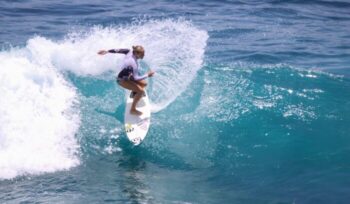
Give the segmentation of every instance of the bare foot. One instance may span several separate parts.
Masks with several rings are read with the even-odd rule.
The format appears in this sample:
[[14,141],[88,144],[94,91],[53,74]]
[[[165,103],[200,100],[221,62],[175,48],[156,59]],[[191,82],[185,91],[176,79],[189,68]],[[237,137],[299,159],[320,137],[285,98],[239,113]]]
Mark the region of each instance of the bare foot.
[[130,114],[137,115],[142,115],[142,112],[139,111],[135,109],[131,109],[130,112]]

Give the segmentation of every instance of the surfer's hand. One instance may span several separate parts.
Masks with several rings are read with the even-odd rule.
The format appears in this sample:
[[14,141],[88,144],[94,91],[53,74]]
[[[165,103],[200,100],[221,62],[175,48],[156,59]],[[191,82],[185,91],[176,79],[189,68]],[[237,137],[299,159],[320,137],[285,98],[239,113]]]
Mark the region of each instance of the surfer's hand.
[[153,76],[155,72],[151,70],[148,72],[148,77],[152,77]]
[[101,50],[97,53],[100,55],[104,55],[108,53],[109,52],[105,50]]

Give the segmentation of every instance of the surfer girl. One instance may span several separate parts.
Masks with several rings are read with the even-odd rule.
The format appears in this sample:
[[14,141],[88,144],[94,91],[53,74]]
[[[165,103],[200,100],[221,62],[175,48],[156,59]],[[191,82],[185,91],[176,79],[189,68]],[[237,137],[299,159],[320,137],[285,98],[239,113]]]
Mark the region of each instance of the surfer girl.
[[101,50],[97,53],[100,55],[104,55],[108,53],[113,53],[126,54],[122,64],[121,70],[117,77],[117,83],[122,87],[131,91],[136,92],[130,111],[130,114],[138,115],[142,115],[142,113],[136,109],[136,103],[140,100],[144,93],[144,90],[147,85],[146,78],[153,76],[155,72],[151,70],[147,73],[140,76],[138,68],[139,66],[137,60],[139,59],[143,59],[144,55],[145,55],[145,51],[143,47],[139,45],[135,46],[132,46],[132,50],[128,49],[119,49]]

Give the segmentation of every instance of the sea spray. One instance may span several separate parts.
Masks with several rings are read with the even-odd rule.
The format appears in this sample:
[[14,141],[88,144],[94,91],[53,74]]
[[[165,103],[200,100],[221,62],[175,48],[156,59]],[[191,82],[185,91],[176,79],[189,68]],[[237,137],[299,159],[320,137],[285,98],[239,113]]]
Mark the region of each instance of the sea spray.
[[120,71],[120,65],[123,58],[122,54],[110,54],[103,56],[96,55],[100,49],[126,48],[130,48],[134,45],[141,45],[145,47],[146,52],[145,57],[141,62],[141,68],[144,72],[149,68],[156,71],[155,79],[149,84],[148,89],[153,111],[156,112],[163,109],[176,99],[177,96],[183,92],[196,75],[197,71],[202,67],[205,48],[208,37],[207,32],[196,27],[189,22],[184,20],[169,20],[148,21],[138,24],[133,24],[129,26],[114,26],[106,27],[96,26],[84,31],[79,30],[70,33],[62,40],[58,42],[54,42],[49,39],[38,37],[29,40],[29,45],[31,50],[52,64],[56,69],[68,71],[80,76],[97,76],[110,71],[116,73]]

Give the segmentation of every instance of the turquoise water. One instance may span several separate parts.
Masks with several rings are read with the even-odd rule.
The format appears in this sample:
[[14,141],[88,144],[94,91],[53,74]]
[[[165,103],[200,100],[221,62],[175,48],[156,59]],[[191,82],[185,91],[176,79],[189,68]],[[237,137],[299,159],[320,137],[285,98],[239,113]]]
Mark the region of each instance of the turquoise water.
[[[27,1],[4,1],[0,3],[0,115],[0,203],[239,203],[348,203],[350,188],[349,172],[350,168],[350,74],[349,70],[350,54],[350,4],[345,1],[219,1],[149,1],[128,2],[124,1],[48,2],[31,0]],[[151,67],[157,74],[149,80],[148,91],[152,106],[152,123],[147,137],[139,147],[133,147],[126,138],[123,128],[123,117],[125,105],[124,91],[117,86],[114,79],[123,56],[109,54],[103,57],[96,55],[97,50],[131,46],[140,43],[146,48],[146,56],[140,64],[144,72]]]

